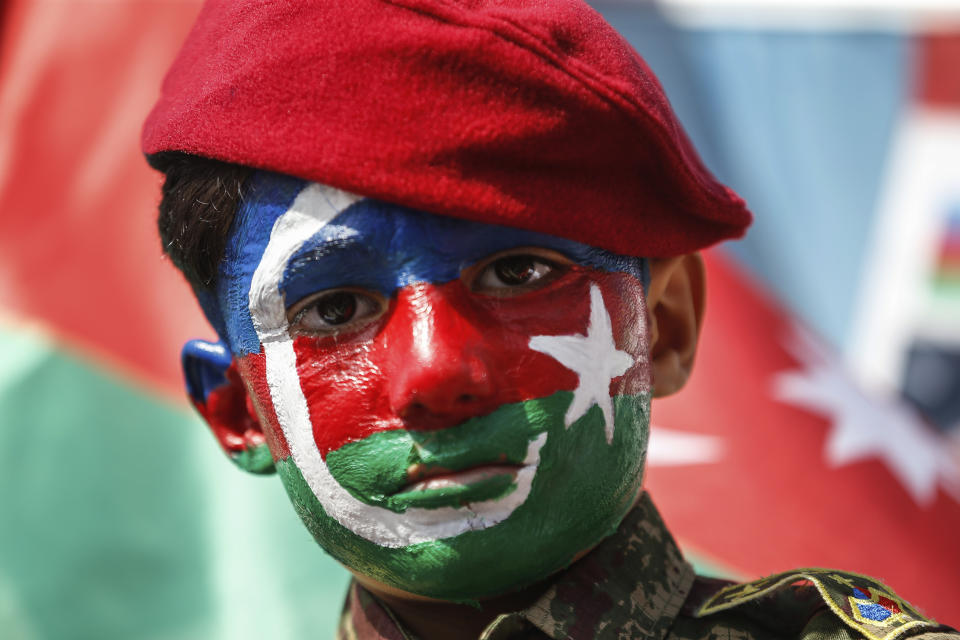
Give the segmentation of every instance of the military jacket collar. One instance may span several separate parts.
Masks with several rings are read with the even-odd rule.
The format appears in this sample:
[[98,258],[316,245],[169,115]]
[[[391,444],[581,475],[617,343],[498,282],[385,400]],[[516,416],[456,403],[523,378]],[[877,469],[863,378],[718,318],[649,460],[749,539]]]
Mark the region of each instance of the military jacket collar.
[[[648,640],[661,640],[665,638],[689,593],[695,577],[692,567],[686,562],[648,495],[644,493],[636,506],[622,522],[617,531],[580,560],[555,576],[544,594],[531,606],[524,610],[499,616],[481,635],[480,640],[497,640],[520,637],[540,637],[541,633],[552,639],[591,640],[601,635],[605,637],[642,637]],[[339,637],[345,640],[415,640],[414,636],[405,630],[386,607],[355,582],[351,587],[340,625]]]

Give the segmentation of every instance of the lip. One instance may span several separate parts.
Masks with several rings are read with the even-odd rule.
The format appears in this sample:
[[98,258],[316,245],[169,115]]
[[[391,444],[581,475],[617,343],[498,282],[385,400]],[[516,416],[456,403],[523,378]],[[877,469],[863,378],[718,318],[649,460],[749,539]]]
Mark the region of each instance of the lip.
[[440,468],[420,468],[415,464],[408,472],[409,483],[396,493],[401,494],[440,489],[455,489],[475,484],[502,475],[510,475],[515,481],[516,475],[523,465],[509,464],[486,464],[456,471]]
[[516,489],[518,478],[525,466],[512,464],[494,464],[479,465],[455,471],[439,467],[415,469],[416,473],[407,476],[413,480],[387,499],[392,508],[402,511],[412,508],[421,508],[431,510],[443,507],[459,508],[468,505],[501,498]]

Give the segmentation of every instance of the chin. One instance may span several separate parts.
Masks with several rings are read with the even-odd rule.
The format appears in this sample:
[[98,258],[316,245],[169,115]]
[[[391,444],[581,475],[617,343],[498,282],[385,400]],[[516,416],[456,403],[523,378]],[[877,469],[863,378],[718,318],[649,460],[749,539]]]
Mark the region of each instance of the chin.
[[[645,430],[624,431],[623,448],[611,447],[620,454],[603,468],[571,463],[576,457],[555,455],[560,451],[551,451],[550,439],[544,449],[545,457],[533,481],[529,496],[505,519],[492,526],[467,531],[451,537],[425,541],[398,547],[383,547],[364,537],[365,532],[350,530],[328,515],[291,460],[278,463],[278,471],[296,510],[320,546],[351,571],[372,581],[409,594],[452,602],[474,602],[524,588],[562,570],[614,532],[634,503],[642,481],[643,459],[640,439],[645,448]],[[564,450],[569,446],[576,450],[578,437],[572,443],[561,440],[552,447]]]

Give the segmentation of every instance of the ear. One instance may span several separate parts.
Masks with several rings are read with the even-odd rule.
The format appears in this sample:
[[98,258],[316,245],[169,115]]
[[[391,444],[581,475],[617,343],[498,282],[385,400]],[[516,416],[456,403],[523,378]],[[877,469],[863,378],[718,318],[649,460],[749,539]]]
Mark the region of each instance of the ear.
[[699,252],[670,258],[650,260],[651,277],[647,298],[654,397],[667,396],[680,390],[686,382],[692,370],[705,307],[705,267]]
[[187,389],[194,406],[208,424],[221,446],[235,464],[247,471],[259,474],[270,473],[275,470],[272,457],[265,440],[263,430],[248,398],[248,394],[229,350],[223,342],[214,343],[193,339],[184,345],[181,358]]

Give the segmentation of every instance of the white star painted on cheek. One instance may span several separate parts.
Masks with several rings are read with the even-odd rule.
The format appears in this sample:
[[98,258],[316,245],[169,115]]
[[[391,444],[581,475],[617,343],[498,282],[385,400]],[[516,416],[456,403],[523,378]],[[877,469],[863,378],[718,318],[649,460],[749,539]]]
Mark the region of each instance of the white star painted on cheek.
[[544,336],[532,336],[529,343],[531,349],[551,356],[578,375],[578,385],[574,391],[574,396],[565,416],[565,424],[568,428],[595,404],[599,406],[603,416],[607,443],[612,443],[614,431],[614,412],[609,390],[611,380],[625,373],[635,362],[629,353],[617,349],[614,343],[611,320],[605,306],[602,293],[596,284],[590,284],[590,315],[586,335]]
[[797,327],[786,347],[801,362],[802,369],[779,373],[775,380],[775,394],[779,399],[828,416],[831,422],[830,431],[825,446],[824,456],[828,464],[837,467],[868,459],[880,459],[918,505],[924,506],[933,502],[939,486],[960,502],[960,470],[948,452],[944,440],[923,424],[922,419],[903,403],[890,399],[869,397],[860,390],[839,359],[806,330]]

